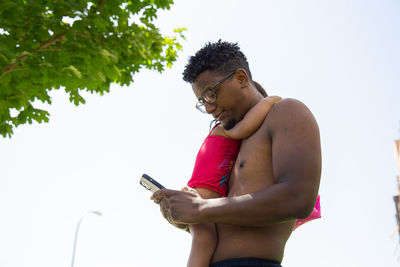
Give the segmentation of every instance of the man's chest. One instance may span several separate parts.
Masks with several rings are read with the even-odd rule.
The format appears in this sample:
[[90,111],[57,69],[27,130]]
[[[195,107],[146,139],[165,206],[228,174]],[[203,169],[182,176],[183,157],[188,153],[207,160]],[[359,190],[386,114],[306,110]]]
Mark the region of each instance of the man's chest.
[[259,190],[274,183],[272,164],[272,145],[265,127],[261,127],[258,131],[249,138],[242,141],[239,153],[232,171],[229,184],[228,196],[240,195]]

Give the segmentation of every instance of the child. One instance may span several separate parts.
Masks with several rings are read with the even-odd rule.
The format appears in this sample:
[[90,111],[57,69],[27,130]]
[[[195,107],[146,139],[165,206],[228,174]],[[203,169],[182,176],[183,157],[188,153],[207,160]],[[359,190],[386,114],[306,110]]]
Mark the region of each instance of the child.
[[[204,141],[198,153],[195,164],[192,176],[188,183],[189,188],[195,188],[198,193],[204,198],[214,198],[227,196],[227,192],[230,173],[239,152],[240,144],[240,140],[250,136],[257,130],[264,120],[270,110],[281,98],[277,96],[270,96],[263,99],[247,112],[243,119],[239,122],[230,130],[226,130],[219,124],[216,125]],[[197,224],[189,225],[189,230],[192,235],[192,245],[187,267],[205,267],[209,265],[217,243],[217,235],[214,223]],[[308,218],[296,223],[295,228],[299,225],[308,221]],[[313,212],[311,219],[318,217]],[[191,190],[187,188],[183,190]]]

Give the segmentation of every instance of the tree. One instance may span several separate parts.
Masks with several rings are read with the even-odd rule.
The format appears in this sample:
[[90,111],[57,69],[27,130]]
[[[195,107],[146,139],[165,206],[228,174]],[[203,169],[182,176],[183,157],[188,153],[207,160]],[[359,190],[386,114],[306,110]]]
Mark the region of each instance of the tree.
[[76,105],[86,102],[78,92],[85,90],[102,95],[109,90],[111,82],[128,86],[133,80],[133,75],[143,67],[161,72],[177,59],[177,51],[182,49],[178,39],[184,38],[182,28],[174,30],[176,36],[168,37],[162,35],[153,23],[159,9],[169,9],[174,0],[72,0],[68,1],[56,0],[1,0],[0,5],[0,135],[11,137],[14,128],[19,125],[36,121],[40,123],[49,121],[49,112],[35,108],[32,103],[37,100],[51,105],[50,90],[64,88],[72,102]]

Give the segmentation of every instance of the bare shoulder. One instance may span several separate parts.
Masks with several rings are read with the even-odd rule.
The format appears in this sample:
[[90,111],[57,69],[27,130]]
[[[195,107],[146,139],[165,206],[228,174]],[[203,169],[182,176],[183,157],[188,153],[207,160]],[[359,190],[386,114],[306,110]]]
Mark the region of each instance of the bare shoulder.
[[318,130],[317,123],[312,113],[306,105],[300,101],[296,99],[290,98],[285,98],[280,101],[274,105],[266,119],[268,126],[268,131],[272,134],[275,132],[280,130],[287,131],[289,128],[299,130],[313,131]]
[[308,110],[307,106],[299,100],[292,98],[282,98],[275,106],[273,111],[282,110],[277,112],[281,112],[283,110],[290,110],[294,109],[298,110],[302,109],[306,109]]

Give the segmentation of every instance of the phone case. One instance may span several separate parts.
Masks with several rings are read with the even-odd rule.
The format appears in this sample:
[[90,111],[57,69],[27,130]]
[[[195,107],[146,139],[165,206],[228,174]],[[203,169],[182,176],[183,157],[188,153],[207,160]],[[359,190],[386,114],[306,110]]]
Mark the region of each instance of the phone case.
[[146,174],[143,174],[141,178],[140,179],[140,184],[148,190],[152,192],[153,193],[161,189],[166,188],[160,184],[152,178]]

